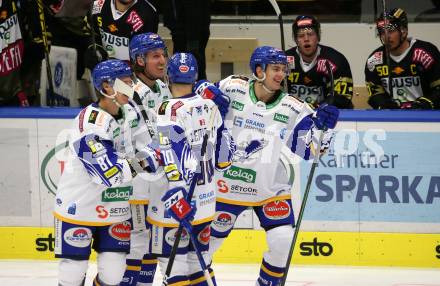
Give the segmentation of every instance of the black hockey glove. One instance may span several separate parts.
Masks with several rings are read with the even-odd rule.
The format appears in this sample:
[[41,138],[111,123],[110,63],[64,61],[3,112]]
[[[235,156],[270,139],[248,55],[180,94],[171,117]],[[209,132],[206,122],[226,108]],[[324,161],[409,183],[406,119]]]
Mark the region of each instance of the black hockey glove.
[[85,53],[84,59],[85,61],[85,65],[88,69],[92,71],[97,64],[108,59],[108,54],[104,47],[100,45],[96,44],[91,44],[87,49]]

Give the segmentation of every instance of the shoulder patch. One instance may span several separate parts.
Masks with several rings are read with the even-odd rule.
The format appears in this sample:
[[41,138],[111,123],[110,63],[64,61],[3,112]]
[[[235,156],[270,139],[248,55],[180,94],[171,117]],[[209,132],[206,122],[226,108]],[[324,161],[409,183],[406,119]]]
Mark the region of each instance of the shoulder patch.
[[430,53],[426,50],[422,48],[417,48],[413,50],[412,60],[413,62],[421,64],[424,68],[426,70],[430,69],[430,68],[434,63],[435,62],[434,59]]
[[92,13],[93,14],[98,14],[100,13],[105,2],[105,0],[95,0],[93,4]]
[[176,121],[177,111],[180,107],[184,105],[184,103],[183,102],[179,100],[180,101],[178,101],[171,106],[171,119],[172,121]]
[[90,114],[88,119],[88,123],[96,124],[95,123],[97,118],[99,113],[100,112],[96,110],[92,110]]
[[168,101],[164,101],[159,108],[158,113],[160,115],[164,115],[168,104],[170,102]]
[[374,69],[376,65],[380,65],[383,64],[383,52],[381,51],[376,51],[369,59],[368,57],[367,63],[367,67],[370,71],[371,73]]
[[287,56],[288,68],[290,70],[295,69],[295,57],[293,56]]

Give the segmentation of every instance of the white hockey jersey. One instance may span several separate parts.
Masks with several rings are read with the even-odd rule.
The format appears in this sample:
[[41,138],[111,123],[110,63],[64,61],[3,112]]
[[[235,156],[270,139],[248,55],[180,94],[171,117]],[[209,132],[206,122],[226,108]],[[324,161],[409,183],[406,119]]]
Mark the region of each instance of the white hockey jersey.
[[139,127],[139,118],[131,105],[127,104],[122,107],[120,115],[117,119],[102,109],[95,103],[84,108],[74,120],[69,142],[70,159],[66,164],[64,171],[60,179],[55,201],[54,216],[63,221],[83,225],[90,225],[94,226],[107,225],[129,219],[131,215],[128,201],[132,191],[131,181],[132,177],[132,172],[128,162],[125,158],[132,157],[134,153],[133,146],[133,135]]
[[[187,190],[196,171],[203,175],[198,180],[192,199],[197,209],[192,225],[200,224],[212,220],[215,212],[215,200],[216,194],[214,176],[214,169],[223,170],[230,166],[235,145],[229,133],[224,127],[222,118],[214,103],[210,100],[204,99],[197,95],[190,95],[185,97],[171,99],[163,103],[158,110],[158,119],[157,124],[160,150],[166,176],[162,178],[161,187],[150,191],[151,195],[147,218],[151,224],[164,227],[177,227],[178,223],[167,215],[161,198],[167,190],[179,186],[184,186]],[[201,156],[203,137],[208,132],[208,139],[205,156]]]
[[[309,159],[313,157],[311,153],[311,144],[318,132],[309,116],[315,111],[307,104],[283,92],[272,102],[267,104],[258,100],[254,92],[254,81],[241,76],[231,76],[215,84],[231,99],[229,110],[225,119],[226,126],[231,130],[237,149],[232,166],[227,170],[218,174],[216,179],[217,189],[217,201],[227,203],[246,206],[259,206],[271,201],[291,198],[291,186],[286,178],[288,176],[284,169],[279,167],[282,147],[287,146],[291,151],[304,159]],[[322,148],[327,148],[330,142],[332,131],[326,133]]]
[[[134,87],[135,94],[134,96],[134,100],[131,100],[135,107],[136,111],[140,117],[141,127],[138,131],[140,136],[134,138],[137,150],[140,150],[152,142],[152,137],[155,137],[157,132],[157,115],[156,110],[162,103],[172,97],[168,87],[165,83],[160,80],[156,80],[156,84],[152,90],[151,88],[139,79],[138,79]],[[164,176],[163,169],[159,168],[156,173],[152,174],[148,173],[141,173],[133,179],[133,192],[129,201],[133,204],[148,204],[150,188],[157,188],[156,183],[158,181]],[[140,97],[136,98],[136,94]]]

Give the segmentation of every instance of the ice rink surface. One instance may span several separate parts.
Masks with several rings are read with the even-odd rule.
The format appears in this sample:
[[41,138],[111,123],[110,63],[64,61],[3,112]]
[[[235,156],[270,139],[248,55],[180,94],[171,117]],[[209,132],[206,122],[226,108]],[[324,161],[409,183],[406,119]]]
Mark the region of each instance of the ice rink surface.
[[[332,267],[324,266],[320,267],[300,266],[295,266],[290,268],[286,286],[440,286],[440,269],[393,268],[383,267],[352,267],[338,266]],[[0,286],[57,286],[57,262],[53,261],[13,260],[0,260]],[[259,270],[259,265],[255,264],[216,264],[214,268],[219,286],[253,286]],[[88,276],[86,286],[91,285],[91,281],[96,273],[96,264],[91,263],[89,267]],[[158,272],[155,279],[154,286],[161,284],[161,274]]]

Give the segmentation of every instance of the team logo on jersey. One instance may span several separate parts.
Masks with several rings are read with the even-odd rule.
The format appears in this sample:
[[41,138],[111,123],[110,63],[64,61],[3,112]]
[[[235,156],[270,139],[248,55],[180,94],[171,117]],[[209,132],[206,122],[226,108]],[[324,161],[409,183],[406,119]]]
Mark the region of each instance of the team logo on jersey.
[[383,52],[381,51],[377,51],[379,52],[375,52],[367,61],[367,67],[371,73],[374,70],[376,65],[379,65],[383,64]]
[[110,24],[109,26],[108,24],[108,30],[112,33],[116,33],[114,32],[118,31],[118,29],[116,25],[114,24]]
[[97,116],[99,112],[100,111],[92,110],[89,116],[88,121],[90,123],[94,124],[96,122]]
[[223,193],[228,193],[229,189],[228,185],[227,184],[224,180],[219,180],[217,181],[217,185],[218,189],[217,187],[218,192]]
[[207,225],[198,235],[198,240],[201,244],[206,245],[208,245],[209,244],[211,231],[210,230],[210,225]]
[[124,201],[128,201],[130,196],[132,193],[132,187],[119,187],[115,188],[109,188],[105,190],[102,194],[101,198],[102,202],[107,202]]
[[234,214],[227,212],[219,212],[221,213],[217,213],[211,225],[214,230],[219,232],[223,232],[227,231],[232,228],[236,220],[237,216]]
[[168,106],[169,101],[164,101],[166,102],[163,102],[159,108],[158,113],[160,115],[164,115],[166,110],[167,104]]
[[224,172],[224,177],[233,180],[239,180],[248,183],[255,183],[256,177],[256,172],[253,170],[244,168],[240,168],[235,166],[231,166],[229,169]]
[[69,229],[63,235],[64,240],[67,244],[72,246],[81,248],[89,246],[91,242],[92,238],[92,234],[90,229],[81,227],[77,227]]
[[273,120],[283,123],[287,123],[289,119],[289,116],[283,114],[277,113],[275,113],[273,119]]
[[129,241],[130,237],[131,223],[127,221],[117,223],[110,226],[108,230],[109,235],[113,238],[117,240],[124,241]]
[[327,63],[328,63],[333,73],[335,72],[337,68],[335,64],[331,61],[328,59],[319,59],[317,63],[317,71],[318,73],[322,73],[328,75],[329,73],[328,66],[327,68]]
[[175,103],[171,106],[171,119],[172,121],[176,121],[177,114],[177,110],[182,106],[185,104],[181,101],[179,101]]
[[405,71],[404,69],[399,66],[398,66],[394,68],[393,71],[394,74],[399,75]]
[[128,17],[126,22],[132,26],[133,31],[137,32],[139,30],[143,27],[144,23],[143,22],[135,10],[131,11]]
[[232,100],[231,107],[234,109],[241,111],[244,109],[244,104],[234,100],[233,102]]
[[233,121],[233,125],[235,126],[242,127],[243,125],[243,123],[244,119],[242,117],[236,116],[235,116]]
[[283,201],[273,201],[263,206],[263,212],[267,218],[277,220],[283,219],[288,217],[290,213],[290,206],[287,202]]
[[[172,228],[174,229],[171,229],[166,233],[165,238],[166,243],[171,246],[173,245],[176,238],[176,236],[177,228]],[[190,243],[190,239],[187,231],[184,229],[182,232],[182,234],[179,243],[179,248],[188,247],[189,243]]]
[[312,82],[312,78],[311,80],[308,76],[304,76],[303,80],[305,84],[309,84]]
[[106,210],[104,206],[100,205],[99,205],[97,206],[96,206],[95,210],[97,213],[97,217],[102,219],[106,219],[107,218],[109,214],[107,210]]
[[294,56],[287,56],[288,68],[288,69],[292,70],[290,69],[295,69],[295,60]]
[[434,59],[433,58],[428,52],[423,49],[419,48],[418,48],[414,50],[413,54],[412,61],[416,63],[420,63],[425,69],[429,69],[434,63]]

